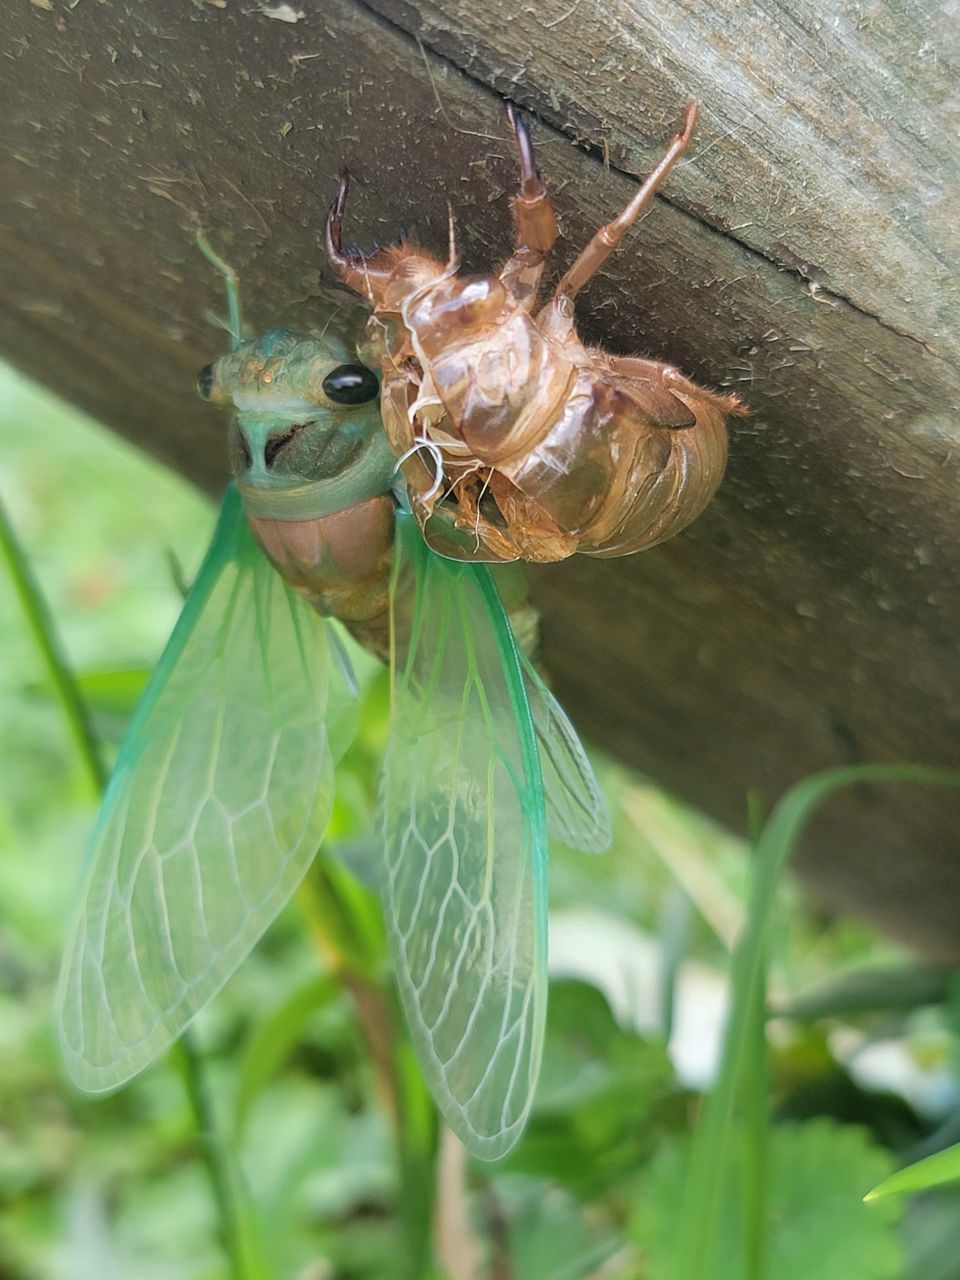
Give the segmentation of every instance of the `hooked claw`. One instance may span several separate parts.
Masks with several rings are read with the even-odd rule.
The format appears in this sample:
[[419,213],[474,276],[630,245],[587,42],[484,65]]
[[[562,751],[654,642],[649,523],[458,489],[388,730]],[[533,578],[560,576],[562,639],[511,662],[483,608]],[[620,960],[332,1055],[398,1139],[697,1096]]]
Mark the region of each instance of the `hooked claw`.
[[327,256],[332,265],[343,271],[353,265],[351,257],[342,253],[341,229],[342,219],[349,187],[350,174],[348,168],[342,168],[340,175],[336,194],[328,212],[325,227],[325,245]]
[[391,274],[392,268],[380,250],[368,257],[358,250],[344,251],[342,247],[341,226],[349,187],[350,173],[345,167],[341,172],[335,197],[330,207],[325,224],[324,243],[329,262],[346,285],[376,305],[381,291]]

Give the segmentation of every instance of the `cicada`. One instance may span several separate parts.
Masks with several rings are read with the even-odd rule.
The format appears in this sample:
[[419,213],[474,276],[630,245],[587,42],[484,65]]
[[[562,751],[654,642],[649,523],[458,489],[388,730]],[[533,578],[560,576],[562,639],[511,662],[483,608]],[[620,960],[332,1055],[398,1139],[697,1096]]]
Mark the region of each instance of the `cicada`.
[[228,279],[233,348],[199,375],[204,398],[231,406],[230,452],[233,475],[207,556],[129,727],[92,838],[77,916],[66,952],[59,993],[61,1043],[68,1071],[79,1087],[96,1092],[117,1088],[163,1052],[226,981],[294,892],[322,843],[334,800],[336,766],[355,730],[356,689],[346,651],[329,619],[340,620],[361,644],[391,663],[392,711],[380,793],[381,891],[398,991],[423,1072],[447,1122],[477,1157],[497,1159],[516,1142],[529,1113],[540,1062],[547,999],[547,830],[574,847],[599,850],[609,841],[608,820],[594,775],[571,724],[516,641],[490,569],[443,559],[424,545],[380,422],[378,375],[334,334],[275,331],[244,341],[236,281],[208,248]]
[[343,250],[340,231],[350,176],[344,171],[325,226],[328,259],[342,281],[372,304],[367,348],[382,377],[383,427],[402,463],[413,509],[430,546],[458,559],[556,561],[577,552],[609,558],[643,550],[677,533],[703,511],[721,481],[727,455],[726,415],[743,411],[736,397],[700,388],[669,365],[651,359],[618,356],[584,345],[574,327],[574,298],[616,247],[690,144],[698,106],[689,102],[683,127],[620,215],[598,231],[560,280],[546,305],[538,304],[541,279],[557,234],[555,216],[536,166],[528,129],[518,114],[507,108],[519,156],[520,186],[512,201],[516,235],[513,253],[495,274],[461,275],[452,230],[446,262],[404,242],[366,254]]

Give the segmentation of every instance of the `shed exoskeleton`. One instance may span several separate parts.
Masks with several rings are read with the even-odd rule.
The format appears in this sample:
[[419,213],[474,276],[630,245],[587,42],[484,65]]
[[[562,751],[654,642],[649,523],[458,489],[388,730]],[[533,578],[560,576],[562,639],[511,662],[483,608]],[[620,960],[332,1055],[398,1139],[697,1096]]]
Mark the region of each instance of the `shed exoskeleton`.
[[526,123],[508,107],[519,158],[520,182],[512,201],[516,231],[514,253],[494,275],[460,275],[452,230],[447,262],[404,242],[366,254],[342,249],[341,228],[349,177],[344,170],[325,228],[328,258],[342,281],[372,304],[367,343],[382,377],[381,405],[384,428],[401,465],[414,511],[430,547],[454,559],[556,561],[578,552],[607,558],[641,551],[675,534],[702,512],[721,482],[727,451],[726,415],[743,411],[736,396],[702,389],[669,364],[637,357],[620,357],[583,344],[574,325],[574,298],[620,242],[690,143],[698,104],[689,102],[682,129],[620,215],[598,231],[560,281],[546,305],[537,307],[540,282],[557,233],[554,213],[537,169]]

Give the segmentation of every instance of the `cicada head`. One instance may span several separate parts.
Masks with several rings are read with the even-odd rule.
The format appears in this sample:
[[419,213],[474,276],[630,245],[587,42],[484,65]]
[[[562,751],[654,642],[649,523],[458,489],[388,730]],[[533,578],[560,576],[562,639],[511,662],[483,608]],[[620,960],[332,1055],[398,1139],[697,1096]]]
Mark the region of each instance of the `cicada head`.
[[340,480],[357,470],[365,488],[370,488],[369,469],[376,470],[381,492],[389,489],[393,458],[383,447],[379,418],[379,378],[376,372],[360,362],[338,338],[328,333],[317,335],[277,329],[241,345],[201,371],[197,389],[205,400],[235,407],[230,433],[231,467],[242,489],[281,490],[314,482]]

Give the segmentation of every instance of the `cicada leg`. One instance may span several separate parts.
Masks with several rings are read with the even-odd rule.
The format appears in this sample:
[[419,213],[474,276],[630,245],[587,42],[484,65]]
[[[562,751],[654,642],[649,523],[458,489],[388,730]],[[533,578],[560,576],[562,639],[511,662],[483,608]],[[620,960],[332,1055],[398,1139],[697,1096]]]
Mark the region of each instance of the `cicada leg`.
[[[693,383],[672,366],[658,361],[637,357],[610,356],[607,360],[607,367],[611,372],[627,378],[637,378],[662,385],[669,391],[678,391],[710,404],[725,414],[744,414],[746,411],[735,394],[714,392]],[[689,426],[690,421],[679,424],[663,424]]]
[[508,102],[507,117],[515,138],[520,169],[518,193],[511,200],[516,228],[514,253],[501,270],[499,278],[511,295],[530,310],[534,305],[547,256],[555,243],[557,232],[556,219],[543,182],[536,167],[532,142],[527,124],[521,115]]
[[680,132],[672,139],[663,156],[617,218],[599,229],[558,284],[553,297],[572,297],[577,293],[615,250],[626,233],[643,211],[649,206],[670,170],[687,149],[692,136],[698,113],[698,104],[692,100],[686,104],[684,124]]
[[[456,527],[475,537],[475,552],[457,558],[479,561],[513,561],[519,559],[539,563],[549,563],[568,558],[577,549],[577,539],[557,525],[539,503],[526,495],[496,469],[484,469],[458,479],[454,489],[457,499]],[[484,498],[489,493],[498,516],[492,518],[485,512]]]
[[196,238],[197,246],[210,263],[217,269],[224,281],[228,307],[228,331],[231,337],[231,349],[236,351],[243,340],[242,315],[239,288],[239,280],[236,271],[222,258],[215,252],[203,232],[198,232]]
[[393,268],[381,249],[368,256],[359,251],[342,249],[341,227],[349,186],[349,170],[343,169],[340,175],[336,194],[327,215],[324,239],[328,261],[343,283],[374,304],[378,302],[384,286],[392,273]]

